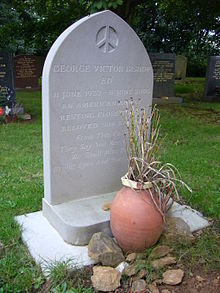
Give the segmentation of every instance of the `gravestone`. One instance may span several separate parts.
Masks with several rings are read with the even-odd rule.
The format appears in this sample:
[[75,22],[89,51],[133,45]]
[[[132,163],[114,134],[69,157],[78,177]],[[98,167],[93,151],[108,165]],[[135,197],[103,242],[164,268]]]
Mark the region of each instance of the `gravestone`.
[[174,94],[175,69],[175,54],[169,53],[150,53],[150,57],[154,73],[154,82],[153,99],[153,103],[156,104],[177,104],[182,103],[183,99],[180,97],[175,97]]
[[100,230],[110,234],[109,221],[109,213],[102,210],[103,203],[111,201],[115,194],[121,187],[120,179],[127,171],[127,162],[124,135],[125,131],[118,108],[118,99],[123,107],[125,99],[134,98],[141,98],[142,107],[152,106],[153,72],[149,57],[142,43],[134,31],[122,19],[112,12],[104,11],[86,17],[75,23],[62,33],[55,42],[48,53],[43,70],[42,88],[43,108],[43,146],[44,168],[44,187],[43,214],[57,230],[66,242],[77,245],[87,244],[94,233]]
[[204,96],[204,100],[213,101],[220,101],[220,56],[211,56],[209,59],[208,66],[207,64],[206,79]]
[[181,80],[185,79],[186,75],[187,63],[187,58],[185,56],[181,55],[176,55],[175,64],[175,79],[179,79]]
[[12,107],[15,103],[16,98],[15,97],[14,85],[13,64],[13,57],[12,53],[2,51],[1,53],[0,51],[0,108],[1,106],[4,110],[7,106],[10,110]]
[[14,63],[15,83],[15,88],[18,89],[38,89],[40,88],[39,83],[39,79],[42,73],[43,64],[44,60],[44,57],[40,56],[26,55],[18,55],[14,57]]
[[175,54],[167,53],[150,53],[150,57],[154,73],[154,87],[153,96],[154,98],[167,97],[174,97],[174,85],[175,63]]

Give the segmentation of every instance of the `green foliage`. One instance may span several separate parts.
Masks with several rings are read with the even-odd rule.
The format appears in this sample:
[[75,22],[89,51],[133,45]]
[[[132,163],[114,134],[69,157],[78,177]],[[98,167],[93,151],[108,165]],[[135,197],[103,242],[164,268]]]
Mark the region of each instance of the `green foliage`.
[[189,270],[191,270],[197,267],[202,267],[204,271],[215,270],[220,270],[220,239],[219,234],[220,230],[218,226],[220,223],[218,220],[215,225],[204,230],[202,234],[196,237],[195,241],[191,242],[184,241],[183,237],[176,238],[172,240],[166,240],[165,238],[161,238],[160,242],[167,245],[173,249],[172,253],[173,253],[176,258],[178,262],[183,262]]
[[141,38],[147,49],[151,52],[173,52],[177,54],[182,54],[188,57],[188,65],[187,74],[190,76],[204,76],[208,56],[218,54],[220,53],[220,33],[219,28],[220,24],[220,20],[219,16],[220,12],[220,7],[217,1],[208,2],[206,1],[189,1],[191,0],[166,1],[162,0],[158,1],[154,0],[149,2],[144,3],[138,6],[135,12],[135,17],[134,26],[136,31]]
[[[91,277],[89,276],[88,276],[86,272],[82,269],[77,268],[72,259],[67,260],[59,262],[50,263],[47,268],[49,272],[50,282],[51,283],[50,287],[50,291],[54,293],[86,293],[90,293],[95,292],[89,286],[85,287],[84,284],[85,280],[86,280]],[[75,269],[72,268],[75,266]]]
[[66,285],[65,281],[68,279],[70,267],[71,266],[71,262],[72,261],[68,260],[67,261],[51,263],[49,264],[48,268],[51,280],[52,280],[54,286],[58,287],[59,286],[65,283]]
[[[10,245],[6,246],[4,256],[0,260],[0,292],[16,292],[25,292],[29,288],[30,291],[33,286],[37,289],[42,285],[44,281],[44,277],[43,277],[41,272],[39,266],[36,266],[32,259],[26,250],[24,246],[19,243],[21,241],[14,241],[14,243]],[[6,229],[10,229],[8,225]],[[12,232],[12,237],[14,236]]]
[[92,14],[93,13],[97,11],[103,10],[112,9],[114,10],[118,8],[118,6],[122,5],[123,4],[123,0],[99,0],[95,1],[88,1],[90,2],[89,6],[89,10]]
[[185,99],[191,100],[194,99],[198,101],[199,100],[201,100],[204,94],[205,82],[205,78],[187,78],[183,81],[175,81],[175,95],[183,97]]
[[[25,1],[19,0],[15,0],[11,2],[4,1],[2,13],[0,13],[0,24],[1,22],[0,31],[1,49],[9,49],[17,54],[24,53],[37,54],[42,55],[46,54],[49,49],[58,36],[69,26],[77,20],[87,14],[87,6],[79,3],[83,1],[74,1],[70,0],[66,1],[62,0],[48,0],[50,1],[36,0]],[[4,17],[9,14],[11,17],[8,22],[4,22]]]
[[66,28],[79,19],[87,15],[101,10],[110,9],[116,13],[133,26],[149,51],[154,52],[165,51],[188,56],[188,74],[204,76],[207,56],[220,53],[220,37],[219,24],[220,20],[219,16],[220,12],[218,1],[200,1],[180,0],[176,1],[172,0],[168,1],[162,0],[143,1],[133,0],[98,0],[94,1],[80,0],[31,0],[27,1],[17,0],[12,1],[2,0],[0,4],[0,48],[10,50],[16,53],[21,53],[40,54],[45,55],[55,40]]

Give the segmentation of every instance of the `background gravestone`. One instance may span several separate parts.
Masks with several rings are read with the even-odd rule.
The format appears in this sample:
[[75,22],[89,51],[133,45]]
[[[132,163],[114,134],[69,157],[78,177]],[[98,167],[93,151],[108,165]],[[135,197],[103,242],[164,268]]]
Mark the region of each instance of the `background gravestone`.
[[74,24],[61,34],[50,49],[44,65],[42,84],[43,110],[43,139],[44,161],[44,189],[43,212],[52,225],[57,229],[65,241],[74,244],[87,244],[93,233],[101,230],[110,233],[109,226],[109,212],[105,212],[100,208],[104,202],[112,200],[117,190],[121,188],[120,178],[127,172],[127,163],[123,124],[118,109],[118,100],[121,100],[122,107],[124,107],[124,101],[130,97],[142,99],[142,106],[148,107],[152,105],[153,72],[149,57],[142,43],[136,34],[120,17],[109,11],[104,11],[84,18]]
[[10,109],[15,103],[16,98],[15,95],[14,86],[13,65],[13,57],[12,53],[6,52],[0,52],[0,106],[4,109],[7,105]]
[[220,101],[220,56],[211,56],[209,59],[208,66],[207,64],[206,79],[205,87],[204,98],[205,100],[216,101]]
[[44,59],[45,58],[41,56],[25,55],[18,55],[14,57],[14,62],[15,82],[15,88],[18,89],[39,89],[39,78],[41,78]]
[[174,97],[174,86],[175,64],[175,54],[167,53],[150,53],[150,57],[154,73],[154,85],[153,96],[154,98],[167,97]]
[[187,58],[185,56],[181,55],[176,55],[175,64],[175,79],[181,79],[181,80],[185,79],[186,75],[187,65]]

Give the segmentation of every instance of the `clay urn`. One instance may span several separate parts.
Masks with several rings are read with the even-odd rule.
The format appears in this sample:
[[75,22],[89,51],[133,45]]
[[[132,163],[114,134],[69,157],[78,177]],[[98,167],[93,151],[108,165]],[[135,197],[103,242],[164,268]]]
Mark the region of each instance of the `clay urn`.
[[157,209],[151,197],[149,189],[141,190],[128,187],[124,186],[116,195],[114,199],[111,207],[110,216],[110,224],[113,236],[115,237],[120,247],[126,252],[135,252],[142,251],[156,243],[160,237],[162,233],[163,227],[163,219],[160,213]]

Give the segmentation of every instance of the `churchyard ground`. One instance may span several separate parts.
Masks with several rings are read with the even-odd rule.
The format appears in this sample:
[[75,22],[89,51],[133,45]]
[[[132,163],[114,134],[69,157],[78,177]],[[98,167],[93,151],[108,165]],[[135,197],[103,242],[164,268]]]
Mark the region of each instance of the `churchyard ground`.
[[[90,281],[91,269],[79,270],[70,274],[66,273],[69,263],[61,263],[48,266],[51,271],[51,279],[46,281],[39,267],[35,265],[26,248],[22,243],[20,229],[14,220],[14,216],[41,210],[41,201],[43,194],[42,132],[41,127],[41,92],[17,92],[17,101],[22,103],[26,112],[31,114],[32,118],[31,122],[22,122],[0,125],[0,180],[1,184],[0,195],[0,240],[4,247],[0,259],[0,292],[65,292],[69,289],[74,287],[71,292],[93,292]],[[175,95],[185,97],[184,105],[160,106],[161,120],[161,135],[166,136],[161,156],[162,160],[172,162],[181,172],[182,177],[193,190],[192,195],[183,189],[181,193],[183,202],[202,212],[214,224],[201,234],[195,244],[190,246],[178,242],[173,246],[175,255],[181,260],[187,272],[185,279],[190,286],[193,276],[199,274],[211,282],[211,275],[215,276],[220,270],[220,183],[220,103],[205,103],[200,101],[204,87],[204,79],[198,78],[191,79],[187,78],[185,82],[177,81],[175,87]],[[188,286],[184,282],[183,286]]]

